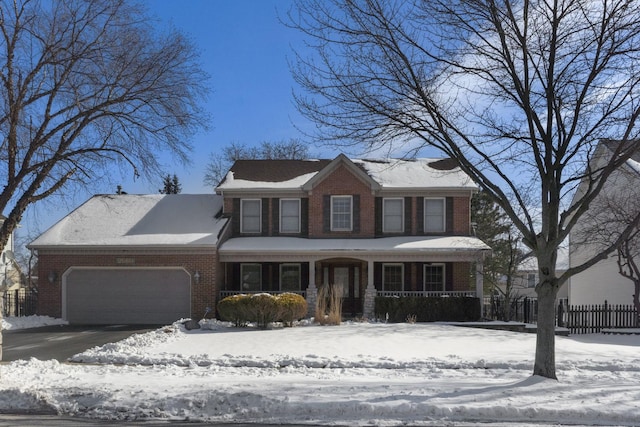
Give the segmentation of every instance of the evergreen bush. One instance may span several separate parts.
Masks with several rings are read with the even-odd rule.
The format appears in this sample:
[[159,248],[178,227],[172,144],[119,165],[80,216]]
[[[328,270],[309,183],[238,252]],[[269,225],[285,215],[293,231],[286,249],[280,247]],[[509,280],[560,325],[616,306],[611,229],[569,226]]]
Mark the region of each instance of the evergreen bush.
[[244,327],[249,321],[251,300],[250,295],[241,294],[229,296],[218,302],[218,312],[221,319],[227,321],[233,322],[236,327]]
[[473,297],[376,297],[375,302],[375,317],[383,319],[387,318],[391,322],[404,322],[409,317],[415,317],[416,321],[421,322],[444,321],[476,321],[480,319],[480,299]]
[[305,317],[307,313],[308,307],[307,303],[304,297],[301,295],[293,293],[283,293],[276,297],[278,303],[281,309],[281,320],[285,326],[293,327],[293,322],[301,319]]
[[284,293],[276,296],[264,293],[250,295],[242,294],[229,296],[218,302],[218,314],[221,320],[233,322],[235,326],[240,327],[246,326],[249,322],[255,322],[259,328],[266,329],[271,322],[281,321],[287,326],[292,326],[294,321],[305,317],[307,310],[307,303],[304,297],[300,295],[292,293]]

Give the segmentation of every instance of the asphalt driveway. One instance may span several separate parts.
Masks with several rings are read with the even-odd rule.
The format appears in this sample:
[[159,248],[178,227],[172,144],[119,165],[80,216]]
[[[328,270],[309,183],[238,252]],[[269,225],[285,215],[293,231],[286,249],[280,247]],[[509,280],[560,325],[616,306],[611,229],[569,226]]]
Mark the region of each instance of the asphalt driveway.
[[15,330],[7,330],[3,331],[2,361],[6,362],[23,359],[36,358],[42,360],[54,359],[63,362],[72,356],[93,347],[122,340],[134,334],[157,329],[160,325],[113,325],[109,326],[95,325],[86,326],[72,325],[58,325],[45,327]]

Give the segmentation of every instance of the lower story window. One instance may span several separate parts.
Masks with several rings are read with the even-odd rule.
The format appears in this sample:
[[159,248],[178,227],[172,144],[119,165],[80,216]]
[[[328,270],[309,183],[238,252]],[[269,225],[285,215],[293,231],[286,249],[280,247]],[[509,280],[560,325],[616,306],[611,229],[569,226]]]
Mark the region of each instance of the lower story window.
[[280,291],[300,291],[301,287],[301,268],[300,264],[281,264],[280,267]]
[[261,291],[262,276],[261,278],[262,273],[261,264],[241,264],[241,291]]
[[404,273],[404,268],[403,264],[383,264],[383,290],[388,291],[403,291]]
[[445,291],[445,282],[444,265],[424,265],[424,285],[425,291]]

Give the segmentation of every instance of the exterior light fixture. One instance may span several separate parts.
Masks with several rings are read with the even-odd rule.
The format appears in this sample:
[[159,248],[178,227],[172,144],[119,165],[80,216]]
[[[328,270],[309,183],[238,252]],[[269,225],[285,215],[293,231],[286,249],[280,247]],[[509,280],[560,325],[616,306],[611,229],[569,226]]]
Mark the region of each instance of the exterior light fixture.
[[57,278],[57,273],[53,270],[51,270],[48,275],[48,280],[50,284],[54,284],[56,282]]
[[194,277],[195,284],[198,285],[200,282],[200,277],[201,277],[200,273],[196,270],[193,277]]

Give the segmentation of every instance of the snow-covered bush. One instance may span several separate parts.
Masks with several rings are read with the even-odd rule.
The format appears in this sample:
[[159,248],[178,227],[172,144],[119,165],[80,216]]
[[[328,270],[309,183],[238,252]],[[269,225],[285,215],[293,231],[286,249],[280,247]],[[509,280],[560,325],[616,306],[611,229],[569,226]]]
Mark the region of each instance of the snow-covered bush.
[[218,302],[218,312],[221,318],[224,320],[232,322],[238,327],[244,327],[250,320],[250,315],[251,295],[239,294],[227,297]]
[[264,293],[256,294],[251,296],[250,311],[251,316],[250,321],[255,322],[259,328],[266,329],[270,323],[280,320],[282,310],[277,301],[277,298],[270,294]]
[[303,318],[307,311],[307,302],[301,295],[290,293],[286,293],[278,295],[273,295],[265,293],[250,295],[240,294],[227,297],[221,300],[218,304],[218,312],[221,319],[227,321],[233,322],[238,327],[246,326],[249,322],[255,322],[259,328],[267,328],[270,322],[282,321],[287,326],[292,326],[294,321]]
[[301,319],[305,317],[308,308],[307,303],[304,297],[298,294],[292,293],[283,293],[276,297],[277,302],[281,309],[281,320],[285,326],[293,326],[293,322]]

